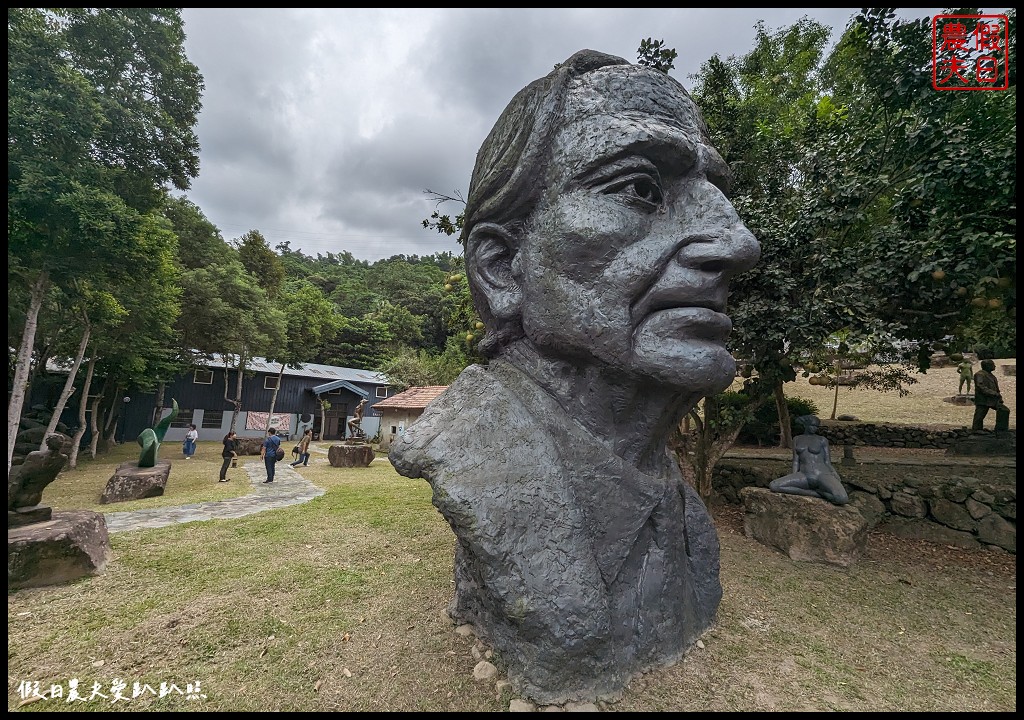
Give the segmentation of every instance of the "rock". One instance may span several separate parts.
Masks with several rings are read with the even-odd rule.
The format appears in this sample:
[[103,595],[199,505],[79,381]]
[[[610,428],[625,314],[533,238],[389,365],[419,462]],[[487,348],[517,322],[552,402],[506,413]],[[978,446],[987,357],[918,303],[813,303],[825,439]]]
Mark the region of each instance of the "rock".
[[1016,554],[1016,526],[1008,522],[998,515],[993,513],[985,516],[978,524],[978,538],[983,543],[997,546],[1012,553]]
[[745,535],[763,544],[780,550],[796,561],[816,562],[848,567],[858,561],[866,548],[868,523],[860,511],[848,505],[838,506],[819,498],[777,493],[760,488],[746,487],[740,493],[745,508],[744,527]]
[[490,680],[497,676],[498,672],[496,666],[486,660],[482,660],[477,663],[473,670],[474,679],[479,681],[486,680]]
[[22,463],[10,469],[8,485],[8,511],[15,511],[19,508],[36,506],[40,501],[45,487],[53,482],[64,467],[69,457],[63,450],[70,438],[58,433],[47,436],[46,450],[35,450],[27,454]]
[[510,701],[509,712],[533,712],[536,710],[536,706],[532,703],[521,699],[514,699]]
[[565,712],[598,712],[599,710],[598,706],[594,703],[590,702],[575,702],[571,703],[567,703],[564,707]]
[[139,468],[137,461],[127,461],[122,463],[116,468],[115,473],[108,481],[100,500],[101,504],[105,504],[160,496],[164,494],[171,467],[170,461],[159,459],[154,467],[146,468]]
[[328,451],[329,464],[333,467],[368,467],[376,455],[370,445],[360,443],[358,444],[350,444],[332,445]]
[[238,456],[251,455],[259,455],[265,438],[259,437],[255,438],[249,437],[236,437],[235,450]]
[[109,556],[109,538],[104,516],[100,513],[83,510],[53,513],[51,520],[8,530],[8,584],[9,592],[24,588],[64,584],[83,577],[95,575],[103,571]]

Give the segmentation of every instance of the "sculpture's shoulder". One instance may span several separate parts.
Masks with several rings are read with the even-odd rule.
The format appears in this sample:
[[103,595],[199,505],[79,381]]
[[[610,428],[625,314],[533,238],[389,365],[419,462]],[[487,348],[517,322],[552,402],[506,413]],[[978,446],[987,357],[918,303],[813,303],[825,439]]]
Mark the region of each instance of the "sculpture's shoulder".
[[550,443],[539,424],[530,399],[537,391],[535,386],[520,380],[515,374],[497,372],[491,367],[474,365],[465,369],[451,386],[426,408],[423,413],[392,446],[388,457],[398,472],[407,477],[423,477],[429,479],[459,474],[486,466],[493,470],[504,464],[514,464],[523,452],[545,453],[552,450],[545,446]]

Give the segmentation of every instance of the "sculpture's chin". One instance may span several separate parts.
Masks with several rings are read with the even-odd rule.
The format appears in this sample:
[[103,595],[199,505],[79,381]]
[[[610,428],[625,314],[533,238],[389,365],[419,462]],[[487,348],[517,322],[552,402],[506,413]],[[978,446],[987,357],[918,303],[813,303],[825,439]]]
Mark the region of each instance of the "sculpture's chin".
[[656,323],[645,323],[636,333],[631,366],[636,375],[645,376],[687,394],[696,393],[700,396],[716,394],[728,388],[736,376],[736,361],[719,340],[696,337],[678,338],[662,333]]

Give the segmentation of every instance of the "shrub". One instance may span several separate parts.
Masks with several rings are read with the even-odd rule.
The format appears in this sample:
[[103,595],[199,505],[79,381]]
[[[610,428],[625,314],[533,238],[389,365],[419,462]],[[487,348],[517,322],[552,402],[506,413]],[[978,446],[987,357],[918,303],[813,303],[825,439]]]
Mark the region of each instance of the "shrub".
[[[753,418],[743,426],[738,437],[738,442],[755,443],[759,445],[774,444],[778,442],[778,416],[774,401],[763,404],[755,413]],[[796,418],[806,415],[818,415],[819,409],[813,401],[807,399],[792,397],[786,397],[790,418],[792,434],[800,434],[803,428],[795,422]]]

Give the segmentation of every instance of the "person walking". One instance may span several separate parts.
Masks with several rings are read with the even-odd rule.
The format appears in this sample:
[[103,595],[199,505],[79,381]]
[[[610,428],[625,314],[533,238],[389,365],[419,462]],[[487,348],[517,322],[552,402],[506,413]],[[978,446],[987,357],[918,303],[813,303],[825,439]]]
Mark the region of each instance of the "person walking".
[[312,439],[312,429],[306,429],[298,445],[299,455],[298,459],[290,464],[292,468],[301,464],[303,466],[308,466],[308,462],[310,455],[309,450],[309,446]]
[[280,447],[281,441],[277,434],[277,428],[271,427],[268,431],[268,436],[263,443],[261,447],[261,457],[263,460],[266,468],[267,478],[263,483],[272,483],[274,480],[278,448]]
[[237,457],[235,446],[236,433],[232,430],[223,437],[223,448],[222,452],[223,462],[220,471],[219,482],[228,482],[226,475],[228,469],[231,464],[233,459]]
[[197,426],[191,423],[189,431],[186,434],[183,445],[183,453],[186,460],[190,459],[195,454],[197,445],[198,435]]

